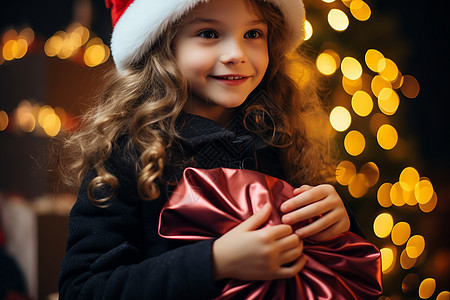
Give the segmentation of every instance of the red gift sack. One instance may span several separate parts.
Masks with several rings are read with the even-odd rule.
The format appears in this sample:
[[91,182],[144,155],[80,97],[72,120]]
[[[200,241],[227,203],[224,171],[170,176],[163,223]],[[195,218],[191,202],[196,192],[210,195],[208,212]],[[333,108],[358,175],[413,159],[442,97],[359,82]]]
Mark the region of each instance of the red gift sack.
[[[282,215],[279,208],[285,200],[292,198],[294,187],[284,181],[255,171],[220,168],[206,170],[202,169],[186,168],[180,182],[161,212],[159,223],[159,234],[163,237],[169,239],[196,241],[219,237],[252,215],[268,202],[273,206],[272,213],[265,227],[280,224]],[[375,246],[363,238],[350,232],[346,232],[328,240],[317,242],[305,238],[303,254],[309,258],[303,269],[293,278],[268,281],[246,281],[230,279],[217,299],[326,299],[330,300],[375,299],[382,293],[380,252]]]

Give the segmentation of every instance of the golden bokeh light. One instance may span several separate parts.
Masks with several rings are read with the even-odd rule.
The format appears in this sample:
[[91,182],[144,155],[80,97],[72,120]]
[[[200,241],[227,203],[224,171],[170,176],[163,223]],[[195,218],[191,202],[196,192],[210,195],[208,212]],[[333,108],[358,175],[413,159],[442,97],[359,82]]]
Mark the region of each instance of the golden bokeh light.
[[44,118],[43,122],[42,127],[47,135],[51,137],[53,137],[57,135],[60,131],[61,127],[61,123],[59,117],[54,113],[50,114],[49,114]]
[[390,150],[394,148],[396,145],[398,141],[398,134],[395,128],[389,124],[385,124],[380,127],[377,132],[377,140],[379,144],[382,148],[386,150]]
[[398,71],[398,75],[396,80],[392,82],[391,82],[393,90],[394,89],[400,89],[404,82],[404,77],[400,71]]
[[414,192],[416,199],[419,204],[424,204],[428,203],[431,199],[434,191],[432,183],[428,180],[424,179],[425,180],[421,180],[415,185]]
[[344,76],[342,76],[342,86],[347,94],[352,95],[354,95],[357,91],[361,90],[363,86],[363,82],[362,77],[357,78],[359,79],[353,80],[352,80]]
[[322,74],[327,75],[331,75],[335,73],[337,69],[338,66],[334,58],[331,54],[324,52],[320,54],[319,55],[316,60],[316,66],[317,68]]
[[305,20],[304,25],[305,36],[304,40],[306,41],[310,39],[312,36],[314,31],[311,23],[307,20]]
[[350,4],[350,9],[351,13],[355,18],[356,19],[360,21],[366,21],[370,18],[371,14],[371,10],[368,4],[365,2],[361,0],[353,0]]
[[5,131],[9,124],[9,119],[8,115],[5,111],[1,110],[0,113],[0,131]]
[[415,266],[416,262],[417,262],[417,258],[413,258],[409,257],[406,251],[406,249],[404,249],[401,254],[400,257],[400,264],[402,268],[406,270],[410,269]]
[[384,88],[379,92],[378,97],[378,105],[381,111],[385,114],[390,116],[391,115],[395,114],[398,108],[400,103],[400,99],[398,95],[393,89],[389,88]]
[[397,182],[393,184],[390,191],[390,198],[393,204],[398,207],[405,205],[406,203],[404,196],[403,190],[399,182]]
[[415,168],[411,167],[406,167],[401,173],[399,177],[399,181],[402,188],[403,189],[407,191],[414,191],[415,188],[420,179],[420,176],[418,172]]
[[335,1],[336,0],[321,0],[326,3],[331,3]]
[[367,49],[365,56],[365,60],[367,67],[371,70],[376,73],[385,68],[383,64],[385,56],[379,51],[375,49],[369,49],[368,51]]
[[409,224],[405,222],[398,222],[393,228],[392,230],[391,237],[393,243],[398,246],[402,245],[406,243],[410,237],[411,233],[411,229]]
[[352,121],[350,113],[347,109],[341,106],[336,106],[331,112],[329,117],[330,123],[335,130],[340,132],[344,131],[348,129]]
[[36,125],[36,121],[35,118],[31,112],[26,112],[24,113],[19,115],[18,123],[20,128],[25,132],[29,133],[33,131],[34,130]]
[[368,187],[371,187],[375,185],[378,181],[380,173],[379,170],[378,166],[373,162],[366,162],[361,168],[360,173],[364,175],[365,179],[365,182]]
[[51,115],[55,113],[54,109],[50,106],[49,105],[45,105],[41,107],[38,112],[38,122],[41,127],[44,127],[44,122],[45,118],[49,115]]
[[345,150],[351,155],[353,156],[357,156],[361,154],[365,148],[366,143],[363,134],[358,131],[354,130],[352,131],[351,131],[345,136],[344,143]]
[[369,115],[372,111],[373,107],[373,101],[371,97],[367,92],[363,91],[358,91],[353,94],[351,101],[351,103],[352,107],[356,114],[360,116],[365,117]]
[[392,84],[386,79],[382,76],[381,75],[377,75],[372,79],[371,84],[371,89],[373,93],[376,97],[378,97],[380,92],[385,88],[391,88],[392,90]]
[[412,99],[417,97],[420,91],[420,87],[419,83],[416,78],[410,75],[406,75],[404,76],[403,77],[403,83],[401,87],[401,91],[405,97]]
[[16,41],[17,47],[17,49],[14,58],[17,59],[23,58],[26,54],[28,50],[28,44],[26,40],[22,38],[20,38]]
[[411,191],[406,190],[402,188],[403,192],[403,198],[406,204],[411,205],[409,206],[413,206],[417,204],[418,204],[417,199],[416,201],[415,195],[413,190]]
[[16,56],[18,51],[18,47],[17,42],[16,40],[8,40],[3,46],[3,48],[2,53],[5,60],[9,61],[13,60]]
[[367,193],[368,189],[367,180],[364,174],[361,173],[357,173],[349,183],[348,188],[349,193],[355,198],[360,198],[364,196]]
[[408,241],[406,245],[406,251],[407,255],[411,258],[418,258],[423,252],[425,248],[425,239],[420,235],[413,235]]
[[421,283],[419,287],[419,297],[422,299],[428,299],[434,294],[436,287],[436,280],[433,278],[425,278]]
[[354,164],[352,162],[348,161],[343,161],[338,164],[338,165],[336,169],[336,179],[340,184],[345,186],[348,185],[353,178],[356,174],[356,168]]
[[439,293],[436,299],[437,300],[450,300],[450,292],[448,291],[441,291],[443,292]]
[[56,56],[61,50],[63,45],[63,39],[59,36],[53,36],[49,38],[44,45],[44,52],[45,52],[47,56],[52,57]]
[[376,217],[373,224],[373,230],[377,237],[382,238],[386,238],[391,232],[393,227],[394,221],[392,215],[388,213],[382,213]]
[[429,201],[427,203],[423,204],[419,203],[419,207],[424,213],[428,213],[434,210],[437,204],[438,200],[438,198],[436,192],[433,191],[433,195]]
[[338,31],[343,31],[347,29],[349,25],[349,21],[348,17],[342,10],[336,9],[331,9],[328,14],[328,17],[327,17],[329,25],[335,30]]
[[28,45],[33,43],[33,42],[35,38],[35,34],[32,28],[31,27],[27,27],[23,29],[22,29],[18,35],[19,40],[20,39],[24,39],[27,43]]
[[86,51],[84,55],[84,60],[87,66],[92,67],[99,66],[97,65],[101,64],[104,59],[106,54],[105,51],[104,47],[100,45],[93,45],[86,49]]
[[387,247],[380,249],[381,257],[382,268],[382,272],[385,274],[389,273],[393,268],[395,265],[395,253],[395,248]]
[[390,193],[392,186],[392,184],[390,183],[384,183],[378,188],[377,195],[377,199],[379,204],[383,207],[387,208],[391,206],[392,206],[391,198],[390,197]]
[[[379,62],[379,74],[391,82],[395,81],[399,75],[399,71],[397,65],[392,60],[385,58],[380,61]],[[384,64],[384,69],[383,67]]]
[[356,80],[362,76],[362,67],[358,60],[352,57],[346,57],[342,60],[341,65],[341,70],[343,75],[348,78],[352,80]]

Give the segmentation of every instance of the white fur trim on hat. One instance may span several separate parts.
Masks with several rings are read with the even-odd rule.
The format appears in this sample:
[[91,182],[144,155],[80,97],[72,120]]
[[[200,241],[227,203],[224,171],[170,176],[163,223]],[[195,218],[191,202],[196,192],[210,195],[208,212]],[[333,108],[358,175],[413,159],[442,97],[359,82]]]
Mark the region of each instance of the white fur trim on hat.
[[[208,0],[134,0],[126,9],[115,25],[112,35],[111,42],[111,51],[116,66],[119,71],[141,59],[165,29],[187,12],[194,8],[197,4],[210,1]],[[305,18],[305,12],[302,0],[264,0],[272,3],[278,7],[289,24],[291,40],[291,49],[295,48],[302,42],[304,37],[303,26]]]

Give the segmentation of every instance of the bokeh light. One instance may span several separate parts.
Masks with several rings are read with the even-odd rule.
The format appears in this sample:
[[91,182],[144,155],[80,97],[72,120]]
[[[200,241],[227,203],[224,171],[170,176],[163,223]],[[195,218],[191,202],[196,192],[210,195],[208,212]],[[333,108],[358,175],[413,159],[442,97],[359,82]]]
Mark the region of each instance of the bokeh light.
[[398,207],[405,205],[406,203],[404,196],[403,190],[399,182],[397,182],[393,184],[390,191],[390,198],[393,204]]
[[425,248],[425,239],[420,235],[413,235],[408,241],[406,247],[406,251],[407,255],[411,258],[418,258],[423,252]]
[[364,150],[366,144],[364,136],[359,131],[353,130],[352,130],[345,136],[344,143],[345,150],[351,155],[353,156],[357,156],[361,154]]
[[373,230],[377,237],[382,238],[388,237],[392,230],[394,222],[392,215],[388,213],[380,213],[375,219],[373,225]]
[[400,102],[399,96],[398,95],[393,89],[389,88],[384,88],[379,92],[378,97],[378,105],[380,109],[384,114],[389,115],[393,115],[397,110],[399,106]]
[[352,80],[344,76],[342,76],[342,86],[347,94],[352,95],[354,95],[356,92],[361,90],[363,86],[363,84],[362,77],[357,78],[356,80]]
[[393,228],[392,230],[391,237],[393,243],[398,246],[402,245],[406,243],[410,237],[411,233],[411,228],[409,224],[405,222],[398,222]]
[[432,183],[428,180],[424,179],[425,180],[421,180],[415,185],[414,192],[417,202],[421,204],[425,204],[430,201],[433,195],[434,190],[433,189]]
[[329,51],[325,51],[320,54],[319,55],[316,60],[316,66],[317,68],[322,74],[327,75],[331,75],[335,73],[338,67],[339,63],[340,62],[336,61],[335,56],[331,53],[329,52],[333,50],[327,50]]
[[369,115],[372,111],[373,107],[373,101],[371,97],[367,92],[363,91],[357,91],[357,92],[353,94],[353,96],[351,100],[351,103],[352,107],[356,114],[360,116],[365,117]]
[[377,195],[377,199],[380,206],[387,208],[391,206],[392,206],[391,198],[390,197],[390,193],[392,186],[392,184],[390,183],[384,183],[378,188]]
[[382,268],[382,272],[385,274],[389,273],[393,268],[395,264],[396,249],[391,247],[386,247],[381,249],[380,248],[381,258]]
[[340,184],[345,186],[348,185],[356,174],[356,168],[354,164],[352,162],[348,161],[343,161],[338,164],[336,171],[336,179]]
[[434,294],[436,287],[436,280],[433,278],[425,278],[421,283],[419,287],[419,297],[423,299],[428,299]]
[[417,97],[420,91],[420,87],[419,83],[416,78],[410,75],[407,75],[403,76],[403,82],[401,86],[401,91],[405,97],[410,98],[412,99]]
[[349,193],[355,198],[360,198],[364,196],[367,192],[369,187],[367,183],[367,180],[364,174],[361,173],[357,173],[349,183],[348,188]]
[[8,126],[9,122],[9,118],[7,113],[5,111],[1,110],[0,113],[0,131],[4,131]]
[[392,84],[386,79],[382,76],[380,75],[376,75],[372,80],[371,85],[371,89],[373,93],[376,97],[378,97],[380,92],[385,88],[391,88],[392,90]]
[[443,292],[439,293],[436,299],[437,300],[450,300],[450,292],[448,291],[441,291]]
[[403,189],[407,191],[414,191],[415,188],[420,179],[420,176],[418,172],[415,168],[411,167],[406,167],[401,173],[399,177],[399,181],[402,188]]
[[380,127],[377,132],[377,140],[379,144],[382,148],[386,150],[390,150],[394,148],[396,145],[398,141],[398,134],[395,128],[389,124],[385,124]]
[[366,162],[361,168],[360,173],[364,175],[365,180],[365,184],[369,187],[371,187],[375,185],[378,181],[380,174],[378,166],[373,162]]
[[362,67],[358,60],[352,57],[346,57],[342,60],[341,65],[341,70],[344,76],[348,78],[348,79],[355,80],[361,77],[362,75]]
[[349,20],[347,16],[342,10],[336,9],[331,9],[328,14],[328,22],[329,24],[334,30],[339,31],[343,31],[347,29],[349,25]]
[[350,9],[351,13],[355,18],[356,19],[360,21],[366,21],[370,18],[371,14],[371,10],[368,4],[365,2],[361,0],[353,0],[350,4]]
[[340,132],[344,131],[348,129],[351,123],[351,116],[348,110],[345,108],[341,106],[336,106],[331,112],[329,117],[330,123],[335,130]]
[[417,261],[417,258],[412,258],[408,256],[406,249],[404,249],[401,254],[400,257],[400,264],[403,269],[408,270],[414,267]]
[[379,72],[381,76],[382,76],[391,82],[394,82],[397,78],[399,74],[399,71],[397,65],[392,60],[385,58],[383,60],[379,61]]
[[433,191],[433,195],[430,200],[426,203],[425,204],[419,203],[419,207],[422,212],[427,213],[428,213],[434,210],[437,204],[438,200],[438,198],[436,192]]
[[307,20],[305,20],[304,24],[305,36],[304,40],[306,41],[310,39],[313,35],[314,30],[313,29],[312,24]]

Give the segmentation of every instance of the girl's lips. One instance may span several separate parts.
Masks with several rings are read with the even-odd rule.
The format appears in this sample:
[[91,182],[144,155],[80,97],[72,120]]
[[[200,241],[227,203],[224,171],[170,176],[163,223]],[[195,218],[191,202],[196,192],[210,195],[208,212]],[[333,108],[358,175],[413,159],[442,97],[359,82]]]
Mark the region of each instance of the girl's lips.
[[230,86],[236,86],[240,85],[246,81],[249,77],[244,75],[236,74],[228,74],[230,75],[211,76],[210,77],[220,82]]

